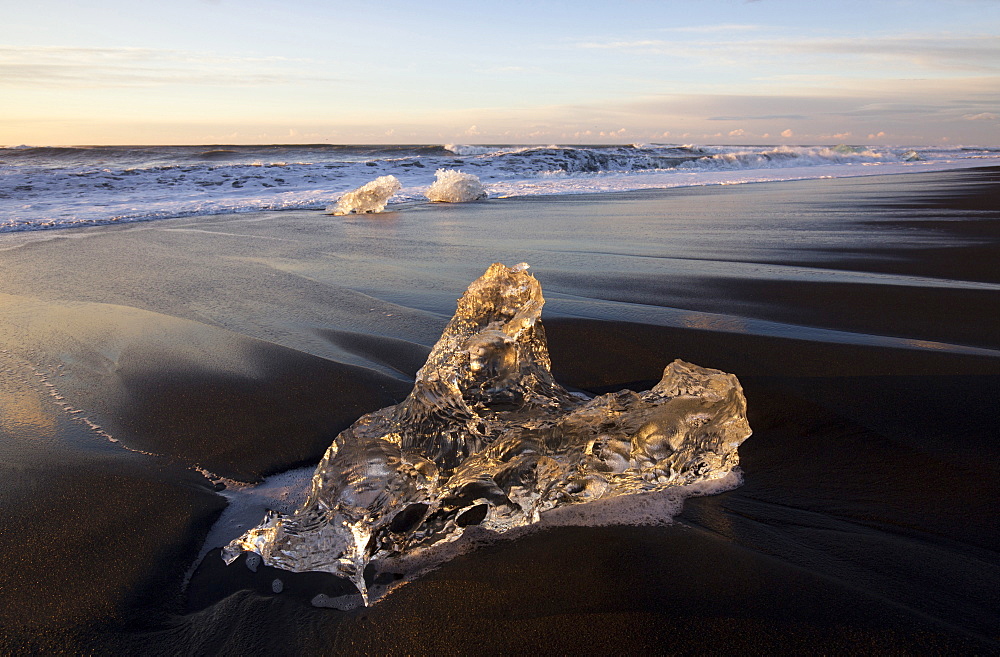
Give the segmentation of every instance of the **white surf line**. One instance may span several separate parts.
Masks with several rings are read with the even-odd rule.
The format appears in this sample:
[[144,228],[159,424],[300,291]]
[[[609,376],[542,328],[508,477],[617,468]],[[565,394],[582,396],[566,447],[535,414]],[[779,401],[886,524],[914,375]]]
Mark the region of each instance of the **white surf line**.
[[[152,452],[132,447],[120,441],[91,419],[83,408],[76,408],[69,403],[56,385],[50,381],[50,376],[28,361],[16,356],[6,349],[0,349],[0,354],[4,354],[11,358],[16,358],[31,371],[32,375],[36,377],[35,382],[40,383],[44,390],[52,399],[54,404],[69,416],[70,420],[78,424],[85,425],[91,434],[102,438],[124,450],[152,457],[169,459],[170,461],[183,463],[177,456]],[[214,484],[222,483],[228,488],[236,488],[252,486],[253,484],[227,478],[211,472],[197,463],[191,465],[185,465],[186,469],[197,472]],[[29,387],[33,387],[31,381],[23,376],[18,376],[16,370],[11,369],[7,371],[16,376]],[[58,376],[65,376],[65,372],[59,372]],[[60,364],[56,369],[62,369],[64,365]]]
[[[16,356],[5,349],[0,349],[0,353],[21,361],[22,367],[26,366],[35,378],[35,383],[40,383],[57,407],[67,414],[72,422],[85,425],[89,429],[89,433],[104,439],[121,449],[153,458],[162,458],[174,463],[184,465],[182,460],[175,456],[157,453],[131,447],[113,436],[84,414],[85,410],[71,406],[47,374],[28,361]],[[227,506],[223,513],[210,530],[197,557],[188,568],[183,579],[183,587],[187,586],[192,575],[205,556],[213,547],[218,538],[214,533],[223,521],[234,517],[229,508],[234,507],[234,500],[238,491],[253,491],[265,486],[268,482],[298,471],[289,471],[266,479],[258,485],[224,477],[208,470],[197,463],[189,465],[185,465],[186,469],[197,472],[214,485],[222,484],[225,488],[213,492],[227,498]],[[12,368],[7,371],[14,375],[27,387],[34,387],[31,380],[24,377],[23,373]],[[257,522],[265,515],[262,509],[255,517]],[[246,529],[242,529],[226,541],[236,537]],[[315,465],[308,468],[309,474],[308,482]],[[65,372],[59,372],[58,376],[65,376]],[[56,369],[64,368],[61,363]]]
[[[978,156],[978,158],[905,162],[861,162],[837,164],[824,164],[769,168],[729,169],[672,169],[615,173],[595,176],[581,172],[540,179],[529,178],[492,181],[485,185],[493,198],[513,198],[530,196],[573,195],[700,187],[708,187],[762,183],[904,175],[914,173],[936,173],[1000,165],[1000,158],[993,156]],[[588,186],[580,186],[577,182],[592,183]]]

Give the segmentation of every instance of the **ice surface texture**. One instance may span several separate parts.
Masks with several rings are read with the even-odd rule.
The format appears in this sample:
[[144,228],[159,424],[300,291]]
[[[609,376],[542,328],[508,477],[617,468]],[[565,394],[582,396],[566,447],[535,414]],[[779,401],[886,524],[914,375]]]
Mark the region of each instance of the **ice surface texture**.
[[391,197],[401,189],[401,184],[395,176],[389,175],[379,177],[354,190],[347,192],[340,197],[335,205],[327,208],[327,212],[337,215],[344,215],[353,213],[377,213],[383,211]]
[[370,560],[415,551],[459,536],[472,523],[499,532],[539,521],[541,513],[555,507],[722,478],[738,464],[737,446],[750,435],[743,392],[736,376],[676,360],[666,367],[661,382],[642,394],[627,390],[588,399],[569,393],[553,379],[540,315],[544,301],[539,283],[522,264],[509,268],[497,262],[469,287],[458,303],[457,310],[417,376],[413,391],[403,403],[368,414],[337,436],[315,471],[308,500],[292,515],[269,512],[262,523],[225,547],[222,557],[230,564],[243,550],[258,553],[268,565],[294,571],[327,571],[351,579],[368,601],[363,571]]
[[487,194],[479,178],[475,175],[451,169],[438,169],[435,174],[436,180],[427,191],[426,196],[431,202],[445,202],[454,203],[474,201],[486,198]]

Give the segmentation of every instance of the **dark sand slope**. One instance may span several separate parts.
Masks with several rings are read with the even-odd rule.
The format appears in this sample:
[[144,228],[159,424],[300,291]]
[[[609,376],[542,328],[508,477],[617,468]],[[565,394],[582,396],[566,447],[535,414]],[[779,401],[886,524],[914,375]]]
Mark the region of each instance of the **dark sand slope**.
[[[0,652],[109,652],[185,654],[634,652],[713,653],[1000,653],[1000,523],[996,523],[1000,408],[1000,177],[995,169],[962,172],[549,199],[512,199],[466,206],[419,206],[385,216],[335,218],[300,212],[164,221],[129,227],[0,236],[0,542]],[[674,357],[736,373],[745,387],[754,435],[740,448],[746,482],[733,492],[688,501],[680,523],[670,527],[558,528],[468,552],[368,609],[347,613],[311,607],[312,595],[350,590],[330,577],[224,565],[213,550],[184,589],[184,577],[224,501],[192,466],[245,482],[319,459],[332,437],[360,414],[399,400],[465,286],[494,261],[530,262],[548,297],[545,320],[556,378],[567,385],[596,392],[649,385]],[[281,595],[270,592],[275,576],[285,583]]]
[[410,388],[406,383],[358,366],[341,364],[202,324],[120,306],[91,303],[39,302],[7,297],[3,299],[4,371],[0,410],[0,490],[6,512],[0,531],[4,547],[0,562],[0,593],[11,603],[0,606],[0,636],[10,632],[44,649],[81,648],[77,634],[93,639],[92,624],[102,632],[121,623],[148,622],[182,610],[181,578],[197,553],[200,541],[226,502],[213,492],[213,483],[189,466],[197,466],[224,477],[250,482],[295,464],[315,463],[338,432],[363,413],[397,401]]
[[4,375],[0,380],[0,494],[3,500],[3,521],[0,525],[0,596],[0,651],[9,652],[19,647],[32,651],[78,650],[142,610],[155,618],[180,611],[181,575],[197,552],[196,537],[204,533],[224,504],[203,476],[162,459],[127,452],[106,441],[98,442],[91,431],[55,406],[50,395],[37,392],[23,377],[25,373],[4,357]]

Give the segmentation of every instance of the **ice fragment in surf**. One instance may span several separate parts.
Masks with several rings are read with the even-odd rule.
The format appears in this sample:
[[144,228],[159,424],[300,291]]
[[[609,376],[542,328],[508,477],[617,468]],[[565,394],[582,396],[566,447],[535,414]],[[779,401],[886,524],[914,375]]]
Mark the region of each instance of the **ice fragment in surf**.
[[326,212],[336,215],[345,215],[351,213],[375,213],[382,212],[392,196],[401,189],[401,185],[397,178],[391,175],[379,177],[354,190],[347,192],[339,198],[336,204],[327,208]]
[[456,170],[438,169],[436,173],[436,179],[425,194],[430,201],[454,203],[474,201],[486,198],[487,194],[478,177],[474,175]]
[[230,564],[243,550],[259,554],[268,565],[294,571],[324,571],[350,578],[368,603],[364,569],[371,560],[420,550],[458,537],[471,524],[500,532],[539,521],[541,513],[556,507],[717,479],[726,476],[738,463],[737,446],[750,435],[743,392],[736,376],[676,360],[666,367],[661,381],[648,392],[625,390],[587,400],[567,392],[553,379],[540,315],[544,301],[539,283],[522,264],[510,268],[495,263],[462,295],[454,315],[417,376],[413,391],[402,403],[368,414],[337,436],[314,473],[307,501],[289,516],[270,511],[262,523],[225,547],[222,557]]

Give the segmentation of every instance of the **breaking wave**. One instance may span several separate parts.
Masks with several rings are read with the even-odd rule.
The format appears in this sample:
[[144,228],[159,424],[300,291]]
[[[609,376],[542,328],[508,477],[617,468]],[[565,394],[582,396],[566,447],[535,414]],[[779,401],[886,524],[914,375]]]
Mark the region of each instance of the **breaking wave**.
[[684,186],[938,170],[1000,163],[1000,150],[964,147],[944,149],[855,146],[781,146],[759,147],[636,144],[617,146],[488,146],[455,144],[416,146],[140,146],[48,147],[18,146],[0,149],[0,232],[47,229],[197,215],[288,209],[323,209],[333,200],[377,177],[395,176],[402,188],[392,196],[392,202],[422,202],[439,169],[458,169],[479,179],[488,196],[573,194]]

